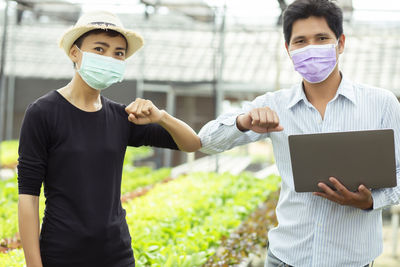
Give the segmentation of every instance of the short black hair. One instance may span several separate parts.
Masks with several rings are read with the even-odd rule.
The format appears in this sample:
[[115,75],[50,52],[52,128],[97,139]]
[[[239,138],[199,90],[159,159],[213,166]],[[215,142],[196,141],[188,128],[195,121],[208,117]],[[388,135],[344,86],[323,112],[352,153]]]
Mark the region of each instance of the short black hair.
[[126,38],[120,33],[116,31],[107,29],[107,30],[100,29],[96,29],[87,32],[82,35],[77,39],[76,38],[75,42],[72,44],[75,45],[80,49],[83,42],[86,37],[93,34],[93,35],[105,33],[107,36],[112,37],[120,36],[123,37],[126,43],[127,46],[128,44]]
[[[85,38],[88,36],[93,34],[93,35],[105,33],[107,36],[112,37],[120,36],[123,37],[126,43],[126,47],[128,47],[128,43],[125,37],[120,33],[116,31],[107,29],[107,30],[100,29],[96,29],[87,32],[80,36],[79,38],[75,40],[72,46],[75,45],[80,49]],[[76,65],[74,62],[73,65],[74,69],[76,66]]]
[[292,33],[292,27],[295,21],[302,19],[306,19],[312,16],[325,18],[329,27],[335,34],[338,39],[343,33],[343,13],[340,7],[337,6],[333,1],[329,0],[296,0],[291,4],[290,4],[284,12],[283,17],[283,29],[285,41],[289,45]]

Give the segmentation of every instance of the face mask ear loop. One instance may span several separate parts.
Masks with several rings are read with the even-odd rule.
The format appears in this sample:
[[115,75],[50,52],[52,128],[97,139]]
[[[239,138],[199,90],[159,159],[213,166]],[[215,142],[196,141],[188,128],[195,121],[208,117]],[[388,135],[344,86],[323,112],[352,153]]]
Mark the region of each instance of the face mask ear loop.
[[[336,48],[339,49],[338,46],[340,42],[340,36],[338,40],[337,41],[337,42],[335,46],[335,50]],[[336,53],[338,54],[337,58],[338,56],[337,60],[337,62],[340,55],[339,51]]]
[[336,43],[335,48],[338,47],[338,46],[340,42],[340,38],[339,38]]
[[79,50],[82,56],[83,59],[83,51],[75,44],[74,46]]
[[[82,60],[83,60],[83,51],[75,44],[73,45],[80,51]],[[78,68],[77,70],[79,71]]]
[[82,54],[82,52],[79,47],[75,44],[73,45],[76,47]]

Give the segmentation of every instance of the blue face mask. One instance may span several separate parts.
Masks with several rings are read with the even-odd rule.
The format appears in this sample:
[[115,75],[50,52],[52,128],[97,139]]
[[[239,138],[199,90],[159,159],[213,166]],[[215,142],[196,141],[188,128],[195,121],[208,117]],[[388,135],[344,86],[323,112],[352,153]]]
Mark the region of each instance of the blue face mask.
[[99,55],[94,53],[84,52],[77,48],[82,54],[82,60],[81,65],[78,72],[84,81],[91,87],[98,90],[102,90],[107,88],[113,84],[122,81],[126,66],[126,62],[122,60],[118,60],[111,57]]

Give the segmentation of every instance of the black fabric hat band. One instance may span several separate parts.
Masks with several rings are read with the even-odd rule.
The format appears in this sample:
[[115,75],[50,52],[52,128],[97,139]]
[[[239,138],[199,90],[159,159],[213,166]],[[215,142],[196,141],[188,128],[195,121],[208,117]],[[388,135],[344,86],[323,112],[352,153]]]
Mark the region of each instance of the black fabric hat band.
[[92,22],[89,24],[94,25],[98,25],[113,26],[117,26],[115,24],[106,22]]

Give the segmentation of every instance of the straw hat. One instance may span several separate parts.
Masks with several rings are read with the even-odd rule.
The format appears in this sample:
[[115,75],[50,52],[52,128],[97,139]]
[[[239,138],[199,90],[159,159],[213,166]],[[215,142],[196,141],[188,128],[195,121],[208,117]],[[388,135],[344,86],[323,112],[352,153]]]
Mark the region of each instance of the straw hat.
[[69,29],[64,33],[60,39],[59,44],[60,48],[64,49],[67,55],[69,55],[70,49],[74,42],[81,36],[87,32],[93,30],[99,29],[108,30],[112,30],[116,31],[120,33],[127,39],[127,44],[126,59],[133,54],[143,46],[143,38],[138,34],[133,31],[124,28],[119,18],[115,15],[109,12],[103,11],[96,11],[94,12],[86,13],[81,16],[74,26]]

